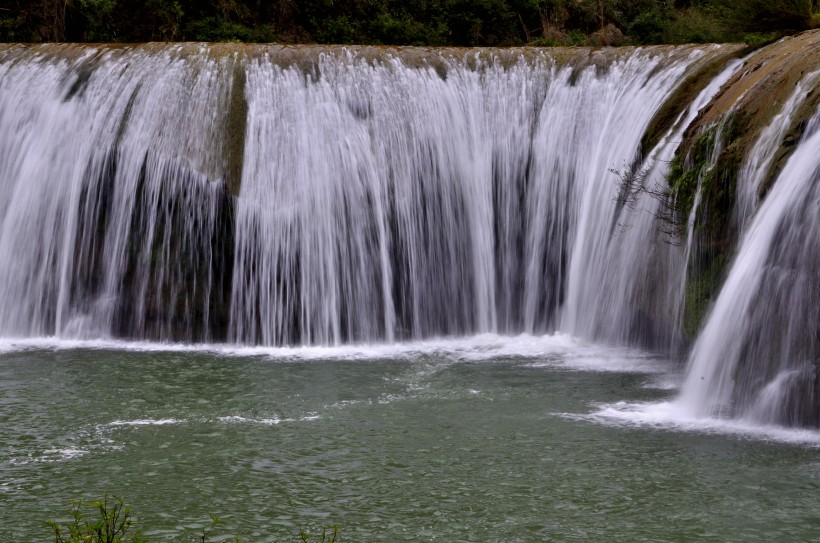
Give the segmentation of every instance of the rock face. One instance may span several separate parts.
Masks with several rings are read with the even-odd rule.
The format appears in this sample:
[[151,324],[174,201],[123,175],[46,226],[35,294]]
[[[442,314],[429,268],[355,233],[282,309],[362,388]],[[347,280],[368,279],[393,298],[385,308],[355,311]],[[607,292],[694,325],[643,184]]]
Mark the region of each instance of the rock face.
[[[744,65],[724,87],[695,123],[687,129],[684,140],[678,151],[678,156],[684,157],[692,151],[697,139],[711,127],[721,122],[735,124],[734,129],[724,146],[728,152],[744,156],[762,132],[780,112],[797,85],[808,75],[820,70],[820,31],[811,31],[783,39],[751,54]],[[778,160],[772,163],[758,190],[762,196],[783,165],[784,159],[790,154],[789,149],[802,134],[808,120],[820,104],[820,93],[814,85],[810,85],[805,89],[806,95],[800,110],[793,118],[778,152]],[[726,160],[718,158],[718,164]]]
[[685,234],[696,199],[698,203],[693,230],[695,250],[690,309],[700,316],[688,315],[690,335],[697,330],[706,307],[718,290],[725,266],[750,215],[764,197],[803,135],[809,120],[820,105],[820,31],[811,31],[781,40],[748,55],[743,65],[687,129],[672,164],[669,182],[673,207],[671,220],[676,223],[677,232]]

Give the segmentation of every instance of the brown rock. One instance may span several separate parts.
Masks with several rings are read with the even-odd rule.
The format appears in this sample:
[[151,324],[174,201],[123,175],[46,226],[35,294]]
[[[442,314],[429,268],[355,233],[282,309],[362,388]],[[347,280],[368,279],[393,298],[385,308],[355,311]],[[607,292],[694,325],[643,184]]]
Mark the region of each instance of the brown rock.
[[611,23],[604,28],[594,34],[593,35],[593,39],[599,42],[600,46],[619,46],[623,44],[624,38],[623,32]]

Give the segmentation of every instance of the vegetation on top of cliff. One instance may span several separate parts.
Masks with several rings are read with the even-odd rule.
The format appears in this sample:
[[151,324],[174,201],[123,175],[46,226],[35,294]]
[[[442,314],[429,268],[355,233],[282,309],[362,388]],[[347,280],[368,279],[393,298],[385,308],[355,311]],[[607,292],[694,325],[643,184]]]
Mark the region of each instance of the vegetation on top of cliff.
[[207,41],[415,45],[496,46],[529,44],[538,45],[606,45],[746,41],[760,42],[819,24],[820,0],[299,0],[276,0],[268,3],[257,0],[217,0],[213,2],[186,0],[8,0],[0,10],[0,41],[34,42],[63,41],[88,42]]

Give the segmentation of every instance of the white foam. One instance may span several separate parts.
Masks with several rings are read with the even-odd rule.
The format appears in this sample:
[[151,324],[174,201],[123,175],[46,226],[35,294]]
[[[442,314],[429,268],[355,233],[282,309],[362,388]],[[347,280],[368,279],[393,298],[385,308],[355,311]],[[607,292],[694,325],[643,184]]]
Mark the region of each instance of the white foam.
[[80,457],[88,453],[88,450],[72,447],[65,447],[61,448],[54,448],[45,450],[41,452],[28,452],[9,459],[7,464],[17,466],[23,466],[31,464],[50,463],[69,460]]
[[51,449],[44,451],[46,455],[57,456],[59,460],[68,460],[79,457],[84,455],[89,451],[77,448],[68,447],[67,448]]
[[217,418],[220,422],[238,424],[248,424],[277,425],[283,422],[292,422],[294,419],[281,419],[277,417],[257,419],[238,416],[226,416]]
[[583,420],[611,426],[648,428],[664,430],[726,435],[757,440],[807,445],[820,448],[820,432],[815,430],[785,427],[773,425],[761,425],[740,419],[728,419],[693,416],[674,401],[656,403],[620,402],[609,404],[596,404],[597,411],[585,415],[564,413],[560,416],[577,420]]
[[682,375],[674,374],[667,374],[665,375],[661,375],[655,376],[642,387],[646,389],[670,391],[675,390],[679,390],[681,385]]
[[481,361],[499,358],[539,358],[561,356],[580,368],[587,367],[606,369],[607,361],[626,366],[633,360],[656,361],[642,351],[592,345],[566,334],[557,333],[553,335],[535,336],[531,335],[507,336],[488,334],[457,338],[436,338],[418,341],[395,343],[354,344],[333,346],[295,346],[277,347],[247,346],[236,344],[193,344],[138,342],[107,339],[83,340],[48,337],[17,339],[0,339],[0,353],[33,350],[115,350],[139,352],[187,353],[210,353],[231,357],[265,357],[276,360],[330,360],[412,359],[422,357],[443,357],[459,361]]
[[168,417],[167,419],[140,419],[127,421],[117,420],[109,423],[109,426],[158,426],[178,424],[184,423],[185,421]]
[[555,352],[561,357],[550,357],[531,364],[532,367],[561,367],[574,370],[583,371],[660,374],[669,372],[673,369],[669,360],[651,353],[629,348],[597,345],[585,343],[581,340],[573,339],[574,343],[564,352]]

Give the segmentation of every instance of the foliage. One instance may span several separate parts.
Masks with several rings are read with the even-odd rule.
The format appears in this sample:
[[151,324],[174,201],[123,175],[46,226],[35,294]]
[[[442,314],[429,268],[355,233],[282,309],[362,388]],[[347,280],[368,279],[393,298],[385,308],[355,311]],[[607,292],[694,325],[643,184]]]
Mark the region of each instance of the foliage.
[[86,21],[86,38],[90,41],[113,41],[117,39],[116,26],[112,18],[116,5],[116,0],[79,0],[80,9],[87,14]]
[[546,45],[594,44],[600,42],[593,35],[612,25],[634,44],[697,42],[742,40],[745,35],[776,35],[820,25],[817,0],[298,0],[216,0],[208,3],[197,0],[12,0],[0,7],[0,41],[82,41],[135,42],[156,40],[259,41],[472,46],[533,44]]
[[643,13],[637,16],[631,23],[629,29],[629,34],[633,39],[639,43],[654,44],[663,43],[664,41],[666,30],[669,25],[669,20],[660,13],[654,10]]
[[666,29],[664,40],[669,43],[705,43],[731,41],[739,41],[742,36],[722,19],[716,16],[711,12],[701,8],[693,7],[677,13],[671,21]]
[[25,31],[20,21],[15,17],[4,16],[0,15],[0,38],[4,41],[27,41]]
[[[136,528],[136,522],[132,515],[130,508],[126,506],[122,498],[106,495],[103,499],[89,502],[78,500],[72,502],[72,519],[65,527],[54,521],[46,522],[52,530],[55,538],[55,543],[148,543]],[[211,524],[196,540],[201,543],[206,543],[217,527],[222,524],[218,517],[210,514]],[[85,513],[88,508],[99,516],[90,519]],[[334,541],[329,543],[335,543],[335,536],[339,528],[334,527]],[[235,543],[240,543],[239,538],[234,538]]]
[[721,18],[734,27],[749,32],[765,32],[777,29],[799,31],[810,27],[812,16],[812,0],[713,0],[713,11]]
[[250,28],[241,24],[213,17],[209,17],[194,22],[188,25],[186,33],[195,41],[214,42],[269,42],[276,41],[277,37],[273,32],[271,27]]
[[[81,500],[72,501],[71,519],[65,526],[53,520],[46,522],[53,532],[55,543],[149,543],[140,534],[130,508],[126,506],[124,499],[106,494],[101,500],[85,502]],[[333,525],[322,527],[321,533],[311,533],[303,529],[298,533],[302,543],[338,543],[341,527]],[[208,543],[218,527],[224,525],[218,516],[210,515],[210,525],[194,539],[198,543]],[[235,543],[242,543],[239,537],[229,539]],[[225,536],[218,536],[218,541],[226,541]]]
[[771,43],[777,39],[777,33],[750,33],[745,35],[743,39],[744,43],[752,47],[761,47],[770,43]]
[[[72,521],[64,527],[53,521],[47,522],[53,531],[56,543],[145,543],[136,529],[130,508],[126,507],[123,498],[106,496],[101,500],[86,502],[79,500],[73,502]],[[86,516],[85,509],[91,509],[97,513],[99,517],[90,519]]]
[[171,2],[164,0],[145,0],[145,7],[149,15],[148,19],[150,24],[152,41],[157,39],[166,40],[174,40],[180,32],[180,28],[183,12],[179,3],[175,1]]

